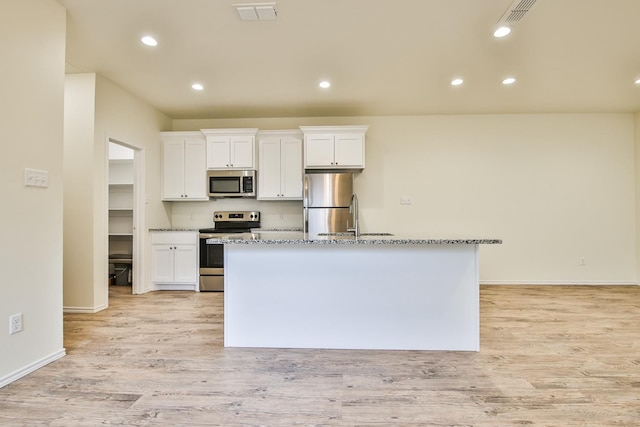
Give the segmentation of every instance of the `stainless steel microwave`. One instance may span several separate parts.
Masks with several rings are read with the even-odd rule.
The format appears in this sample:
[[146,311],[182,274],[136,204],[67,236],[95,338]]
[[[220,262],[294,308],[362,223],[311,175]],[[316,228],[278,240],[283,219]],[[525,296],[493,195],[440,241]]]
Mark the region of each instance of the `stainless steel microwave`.
[[229,197],[256,197],[256,170],[207,170],[207,180],[208,196],[216,198]]

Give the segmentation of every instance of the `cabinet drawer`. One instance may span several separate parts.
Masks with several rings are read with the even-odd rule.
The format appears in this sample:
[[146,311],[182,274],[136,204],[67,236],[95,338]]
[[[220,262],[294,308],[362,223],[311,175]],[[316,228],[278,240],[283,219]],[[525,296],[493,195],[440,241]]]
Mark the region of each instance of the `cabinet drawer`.
[[197,244],[198,238],[198,233],[194,231],[182,231],[178,232],[174,231],[169,231],[165,232],[151,232],[151,244]]

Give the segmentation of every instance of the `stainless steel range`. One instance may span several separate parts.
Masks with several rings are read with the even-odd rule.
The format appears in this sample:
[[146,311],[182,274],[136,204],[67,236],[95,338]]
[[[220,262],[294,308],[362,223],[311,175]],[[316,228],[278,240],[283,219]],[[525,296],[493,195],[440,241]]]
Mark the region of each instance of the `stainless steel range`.
[[214,228],[199,229],[200,275],[200,291],[224,291],[224,244],[206,244],[206,240],[210,238],[222,237],[232,234],[248,232],[253,228],[260,228],[260,212],[254,211],[218,211],[213,213]]

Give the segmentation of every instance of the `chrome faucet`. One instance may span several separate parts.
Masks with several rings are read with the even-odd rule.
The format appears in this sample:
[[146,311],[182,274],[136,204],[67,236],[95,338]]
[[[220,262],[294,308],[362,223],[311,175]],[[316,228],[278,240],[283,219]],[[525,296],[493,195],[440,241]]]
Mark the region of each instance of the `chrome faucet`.
[[356,194],[357,193],[353,193],[351,198],[351,202],[349,207],[349,211],[352,215],[353,227],[346,229],[350,232],[354,232],[354,235],[356,238],[360,236],[359,220],[358,215],[359,208],[358,203],[358,198]]

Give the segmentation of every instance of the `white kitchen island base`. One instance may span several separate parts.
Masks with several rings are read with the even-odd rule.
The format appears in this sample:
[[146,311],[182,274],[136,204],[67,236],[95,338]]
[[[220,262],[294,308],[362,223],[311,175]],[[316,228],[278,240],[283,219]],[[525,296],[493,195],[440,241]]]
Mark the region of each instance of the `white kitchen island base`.
[[295,348],[429,350],[479,351],[479,291],[478,244],[248,244],[228,242],[225,247],[224,340],[225,347],[260,347]]

